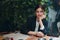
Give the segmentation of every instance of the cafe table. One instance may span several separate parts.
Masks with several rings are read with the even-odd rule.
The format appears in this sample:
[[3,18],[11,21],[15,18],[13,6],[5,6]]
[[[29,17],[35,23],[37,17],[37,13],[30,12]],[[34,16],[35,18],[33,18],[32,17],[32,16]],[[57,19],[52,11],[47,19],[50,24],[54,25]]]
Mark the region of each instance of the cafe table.
[[[29,35],[22,34],[19,32],[17,33],[11,33],[3,35],[4,38],[9,38],[9,39],[10,40],[10,38],[14,38],[12,39],[14,40],[30,40],[30,37],[32,39],[32,37],[28,36]],[[39,39],[40,40],[44,40],[46,37],[46,40],[60,40],[60,35],[59,37],[55,37],[47,36],[42,38],[34,37],[35,39],[32,40],[38,40]]]

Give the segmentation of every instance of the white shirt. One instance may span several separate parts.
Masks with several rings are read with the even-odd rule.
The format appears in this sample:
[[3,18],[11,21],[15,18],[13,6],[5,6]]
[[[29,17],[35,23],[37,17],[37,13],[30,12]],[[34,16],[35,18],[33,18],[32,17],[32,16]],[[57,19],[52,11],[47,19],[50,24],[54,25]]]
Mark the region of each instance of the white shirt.
[[[36,23],[35,32],[38,32],[39,24],[39,22],[37,20]],[[44,30],[44,26],[43,26],[39,28],[41,29],[39,30]]]

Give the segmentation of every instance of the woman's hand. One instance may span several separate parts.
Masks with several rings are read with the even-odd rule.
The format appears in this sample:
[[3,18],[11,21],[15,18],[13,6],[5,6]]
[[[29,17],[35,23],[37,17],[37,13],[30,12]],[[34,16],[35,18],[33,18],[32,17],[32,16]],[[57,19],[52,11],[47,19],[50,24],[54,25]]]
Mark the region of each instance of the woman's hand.
[[40,37],[40,38],[44,37],[44,34],[41,32],[37,32],[29,31],[28,34],[33,36]]
[[43,15],[39,17],[39,20],[41,20],[47,17],[44,15]]
[[40,16],[39,21],[40,28],[44,27],[42,20],[43,19],[47,17],[45,15],[41,15],[43,16]]
[[36,34],[36,32],[30,31],[29,30],[28,34],[31,35],[35,36]]
[[36,36],[40,38],[44,37],[44,34],[41,32],[37,32]]

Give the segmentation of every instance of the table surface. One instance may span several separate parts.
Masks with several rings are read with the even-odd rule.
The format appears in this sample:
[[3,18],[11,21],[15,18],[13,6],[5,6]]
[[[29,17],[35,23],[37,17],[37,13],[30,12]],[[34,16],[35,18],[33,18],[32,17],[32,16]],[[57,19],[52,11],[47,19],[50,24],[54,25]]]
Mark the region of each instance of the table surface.
[[[15,40],[23,39],[24,40],[29,36],[27,35],[25,35],[18,32],[19,33],[12,33],[3,35],[3,37],[7,37],[12,38]],[[58,37],[48,37],[51,38],[54,40],[60,40],[60,36]],[[40,39],[42,40],[42,38]]]
[[9,33],[11,34],[7,34],[3,35],[4,39],[5,37],[14,38],[12,39],[17,40],[21,39],[25,40],[28,35],[26,35],[19,33]]

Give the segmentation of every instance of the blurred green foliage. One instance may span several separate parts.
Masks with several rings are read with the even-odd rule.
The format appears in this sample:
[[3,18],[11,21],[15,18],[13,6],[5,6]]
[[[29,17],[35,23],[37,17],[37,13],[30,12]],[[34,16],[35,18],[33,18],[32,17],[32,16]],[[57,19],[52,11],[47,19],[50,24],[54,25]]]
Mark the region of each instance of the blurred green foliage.
[[33,15],[34,15],[34,8],[37,4],[42,3],[40,4],[45,4],[45,3],[49,1],[47,0],[1,0],[0,3],[0,27],[7,21],[9,21],[13,27],[14,26],[19,27],[25,23],[28,16]]

